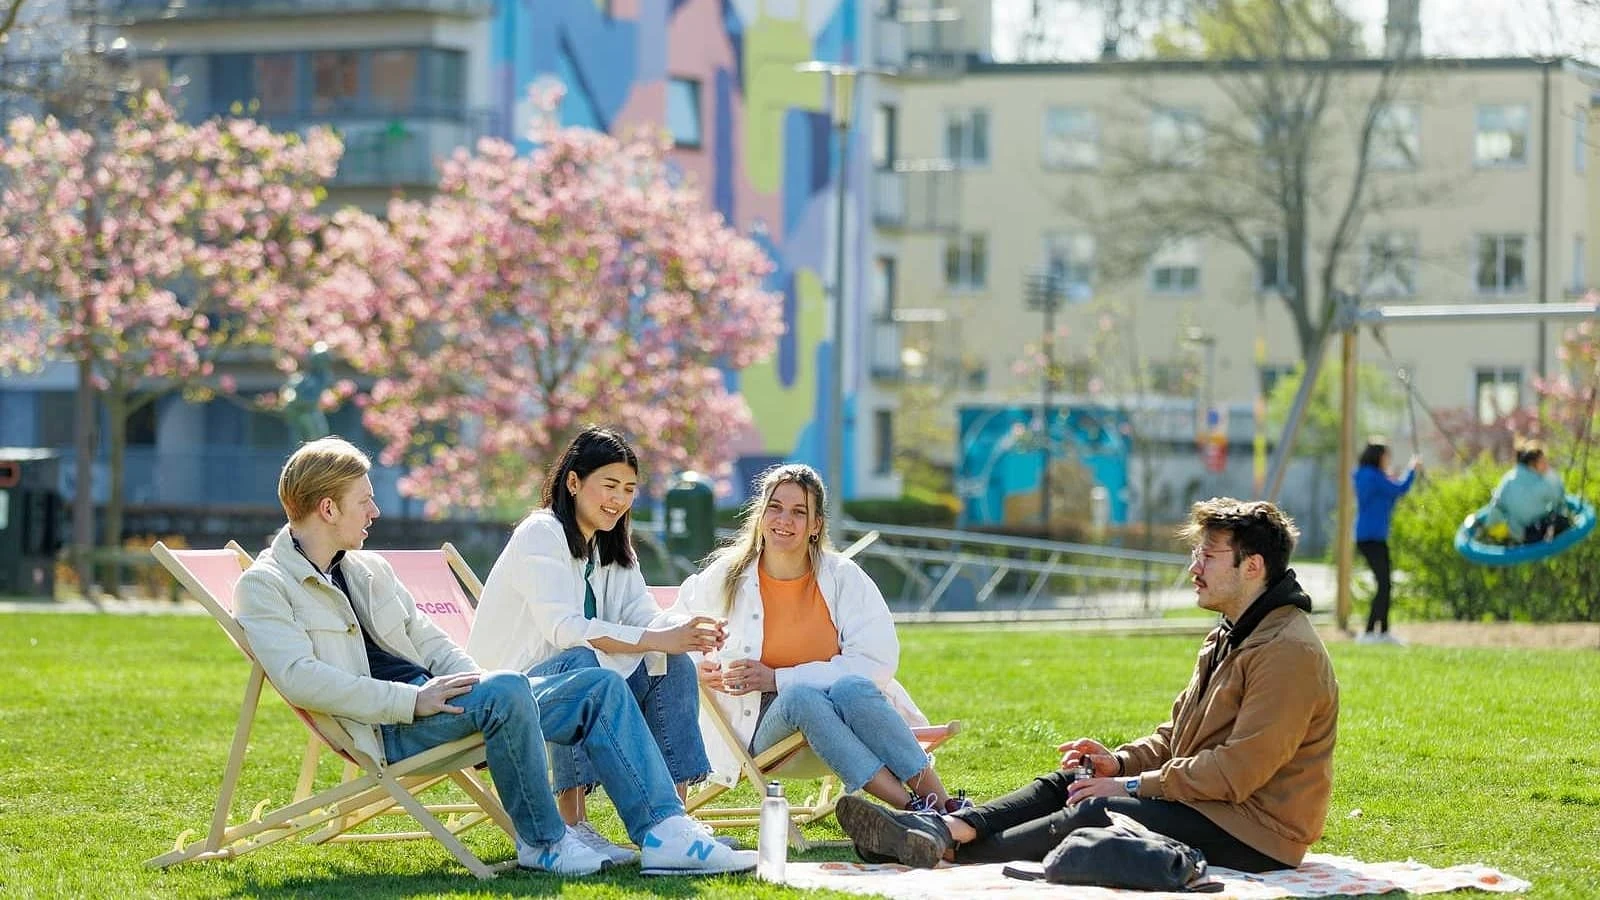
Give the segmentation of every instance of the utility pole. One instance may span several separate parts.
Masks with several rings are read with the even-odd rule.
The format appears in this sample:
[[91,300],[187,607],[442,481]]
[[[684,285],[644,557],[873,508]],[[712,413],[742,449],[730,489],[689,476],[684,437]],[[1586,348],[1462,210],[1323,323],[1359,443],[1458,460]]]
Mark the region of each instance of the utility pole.
[[1041,473],[1040,478],[1040,521],[1045,537],[1050,537],[1051,511],[1053,444],[1051,426],[1053,414],[1053,389],[1056,369],[1054,351],[1055,315],[1064,297],[1062,273],[1053,268],[1031,274],[1027,281],[1027,301],[1029,308],[1042,312],[1044,330],[1042,343],[1045,361],[1041,383],[1040,428]]
[[831,364],[825,478],[828,484],[829,509],[825,512],[836,528],[843,521],[843,505],[846,483],[844,440],[845,380],[848,370],[845,348],[845,315],[847,192],[848,152],[855,91],[862,75],[877,72],[869,67],[812,60],[796,65],[795,72],[822,73],[836,142],[834,267],[831,302],[832,322],[830,337],[833,347]]

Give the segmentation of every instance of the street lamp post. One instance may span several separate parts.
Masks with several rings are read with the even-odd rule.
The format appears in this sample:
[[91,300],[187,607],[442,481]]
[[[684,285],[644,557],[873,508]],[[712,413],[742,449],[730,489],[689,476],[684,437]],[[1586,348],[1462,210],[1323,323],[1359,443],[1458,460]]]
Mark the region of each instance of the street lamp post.
[[1053,443],[1051,437],[1051,423],[1055,374],[1054,344],[1055,314],[1064,299],[1062,274],[1053,268],[1032,273],[1027,280],[1027,303],[1029,308],[1042,312],[1044,320],[1043,346],[1045,361],[1041,384],[1040,428],[1042,464],[1040,482],[1040,521],[1048,538],[1051,519],[1051,469]]
[[835,139],[838,167],[835,176],[835,213],[834,272],[831,301],[832,325],[830,335],[833,346],[831,383],[827,432],[826,477],[830,488],[827,515],[836,524],[843,521],[843,502],[845,485],[844,460],[844,384],[847,368],[844,350],[845,328],[845,274],[847,206],[846,177],[848,170],[848,140],[853,110],[853,95],[861,76],[876,71],[867,67],[811,60],[795,66],[797,72],[823,74]]

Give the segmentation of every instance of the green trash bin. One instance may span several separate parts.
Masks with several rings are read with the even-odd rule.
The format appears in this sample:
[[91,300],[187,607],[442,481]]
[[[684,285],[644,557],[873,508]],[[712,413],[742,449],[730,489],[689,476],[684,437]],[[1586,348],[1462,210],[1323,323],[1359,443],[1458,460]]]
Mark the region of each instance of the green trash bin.
[[664,496],[665,542],[669,553],[698,565],[711,553],[715,546],[715,517],[714,492],[707,478],[694,471],[685,471],[678,475]]

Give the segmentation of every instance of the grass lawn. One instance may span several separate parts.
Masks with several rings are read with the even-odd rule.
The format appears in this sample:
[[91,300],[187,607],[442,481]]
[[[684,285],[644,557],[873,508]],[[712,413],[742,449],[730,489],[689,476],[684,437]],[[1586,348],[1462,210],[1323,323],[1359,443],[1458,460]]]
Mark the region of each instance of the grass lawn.
[[[477,883],[434,844],[422,842],[314,847],[285,842],[240,859],[151,871],[142,862],[168,849],[179,830],[207,827],[247,669],[215,625],[206,618],[0,614],[0,669],[10,676],[0,706],[0,897],[423,896],[553,895],[606,898],[656,893],[662,896],[787,897],[798,893],[740,878],[649,880],[627,871],[572,882],[519,872]],[[1600,655],[1592,651],[1512,651],[1341,645],[1332,648],[1344,696],[1335,790],[1325,838],[1314,849],[1374,860],[1413,858],[1437,866],[1479,860],[1534,882],[1533,897],[1600,896]],[[903,629],[902,677],[933,719],[961,717],[966,728],[938,757],[946,782],[986,799],[1054,766],[1058,740],[1089,734],[1111,743],[1140,735],[1164,718],[1191,665],[1198,642],[1194,637],[1109,637],[927,626]],[[281,804],[291,792],[305,733],[274,694],[265,699],[236,814],[266,796]],[[490,825],[470,832],[468,844],[495,860],[509,857],[510,841]],[[808,859],[847,858],[848,850],[822,849]],[[832,826],[812,830],[813,837],[839,838]],[[615,820],[601,815],[601,828],[617,835]]]

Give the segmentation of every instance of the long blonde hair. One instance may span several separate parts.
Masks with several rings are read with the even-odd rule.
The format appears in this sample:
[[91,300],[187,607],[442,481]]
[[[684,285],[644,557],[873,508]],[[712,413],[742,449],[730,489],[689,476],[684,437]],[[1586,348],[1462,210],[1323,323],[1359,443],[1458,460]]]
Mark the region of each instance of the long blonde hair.
[[722,582],[724,606],[723,615],[731,610],[739,583],[745,573],[759,558],[764,548],[761,532],[761,519],[777,488],[786,483],[797,484],[808,493],[811,517],[820,521],[821,527],[809,546],[812,570],[818,572],[822,554],[833,549],[829,539],[826,512],[826,489],[819,474],[807,464],[791,463],[770,467],[757,478],[755,490],[742,515],[740,531],[734,540],[713,553],[707,564],[707,568],[725,560],[731,561]]

